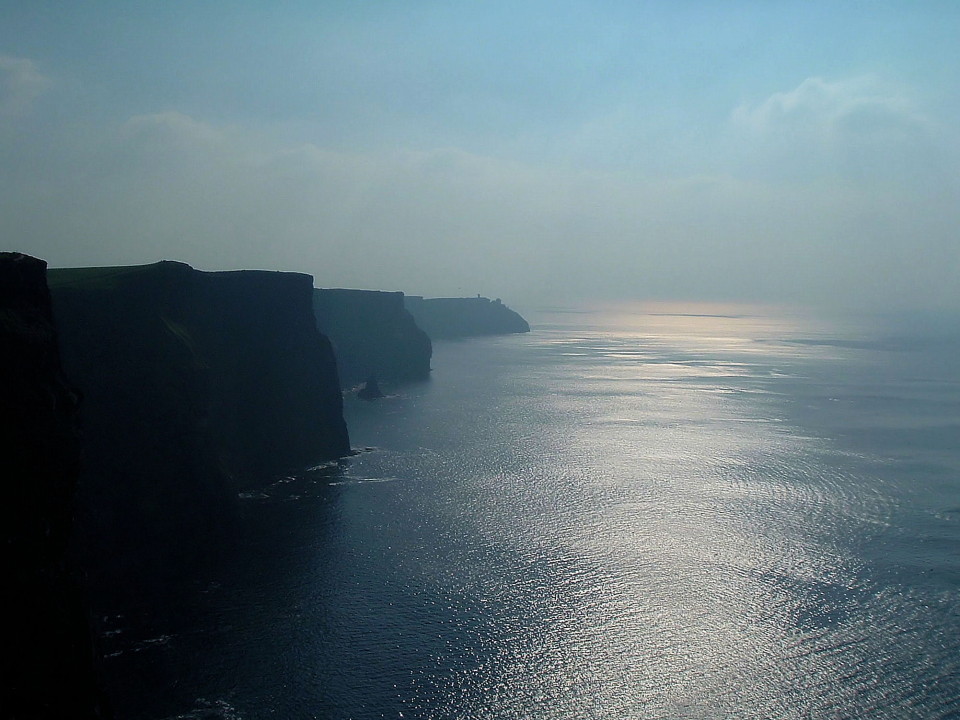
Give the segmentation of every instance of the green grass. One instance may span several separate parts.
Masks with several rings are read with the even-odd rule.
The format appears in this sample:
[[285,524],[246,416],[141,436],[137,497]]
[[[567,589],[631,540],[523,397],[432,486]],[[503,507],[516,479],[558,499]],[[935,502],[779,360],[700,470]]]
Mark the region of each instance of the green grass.
[[107,289],[115,287],[119,282],[127,281],[156,270],[158,263],[145,265],[104,267],[64,268],[48,269],[47,276],[48,284],[51,289],[58,288],[72,288]]

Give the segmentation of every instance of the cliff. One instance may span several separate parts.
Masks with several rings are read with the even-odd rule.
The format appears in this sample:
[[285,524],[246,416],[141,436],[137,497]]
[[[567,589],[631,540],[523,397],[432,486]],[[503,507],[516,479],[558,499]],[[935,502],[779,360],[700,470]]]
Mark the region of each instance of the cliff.
[[4,595],[1,706],[7,718],[105,718],[95,667],[93,644],[83,597],[68,553],[80,456],[77,414],[79,396],[62,373],[43,261],[15,253],[0,253],[0,451],[3,461],[3,500],[0,518]]
[[314,311],[319,329],[330,338],[336,353],[341,381],[346,388],[374,376],[381,381],[403,381],[423,379],[429,375],[432,350],[430,338],[417,325],[410,313],[404,308],[404,293],[338,289],[319,289],[314,291]]
[[238,492],[269,480],[269,476],[346,455],[349,447],[335,362],[330,344],[316,329],[311,306],[312,278],[300,274],[251,271],[205,273],[172,261],[145,266],[52,270],[49,275],[65,370],[84,393],[85,457],[80,496],[83,551],[98,589],[141,588],[136,594],[147,596],[150,585],[173,581],[201,559],[235,516]]
[[468,298],[442,298],[428,299],[418,296],[406,296],[405,307],[412,315],[419,326],[433,339],[440,339],[499,334],[524,333],[530,330],[528,323],[517,313],[506,306],[498,299],[492,301],[484,297]]

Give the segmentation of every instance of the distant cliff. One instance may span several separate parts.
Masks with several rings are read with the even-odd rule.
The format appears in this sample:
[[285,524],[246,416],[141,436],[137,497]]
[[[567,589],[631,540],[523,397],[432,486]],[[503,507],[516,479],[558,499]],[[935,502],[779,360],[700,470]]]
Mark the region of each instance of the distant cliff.
[[0,524],[4,595],[2,662],[0,700],[6,718],[106,718],[98,685],[91,631],[79,583],[69,553],[81,445],[77,417],[79,395],[62,373],[43,261],[16,253],[0,253],[0,456],[3,464]]
[[432,347],[430,339],[404,307],[404,293],[338,289],[319,289],[314,292],[314,310],[319,329],[330,338],[336,353],[341,381],[346,388],[365,380],[372,375],[382,381],[401,381],[423,379],[429,375]]
[[468,298],[442,298],[428,299],[418,296],[406,296],[405,301],[406,309],[410,312],[419,326],[433,339],[439,339],[486,335],[518,333],[530,332],[529,324],[517,313],[506,306],[498,299],[492,301],[484,297]]
[[329,341],[317,331],[312,312],[312,278],[301,274],[252,271],[205,273],[173,261],[144,266],[49,271],[55,317],[60,330],[64,369],[84,394],[83,422],[85,454],[81,488],[82,525],[90,566],[111,576],[100,585],[116,588],[136,581],[162,583],[166,572],[175,575],[204,555],[207,541],[231,522],[239,491],[263,483],[272,475],[342,456],[350,451],[335,362]]

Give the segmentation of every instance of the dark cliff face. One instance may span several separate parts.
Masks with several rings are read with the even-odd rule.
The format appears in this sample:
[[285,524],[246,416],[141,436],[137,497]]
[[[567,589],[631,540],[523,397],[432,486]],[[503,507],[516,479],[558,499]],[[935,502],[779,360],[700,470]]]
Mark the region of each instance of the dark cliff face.
[[506,306],[499,299],[492,301],[484,297],[468,298],[443,298],[427,299],[417,296],[407,296],[405,300],[406,309],[412,314],[417,324],[433,339],[455,338],[486,335],[521,333],[530,332],[529,324],[517,313]]
[[314,310],[318,326],[323,333],[329,336],[334,346],[338,361],[341,380],[345,387],[352,386],[373,376],[380,380],[395,381],[419,380],[428,377],[432,350],[430,338],[417,325],[410,313],[404,309],[404,293],[337,289],[319,289],[314,292]]
[[[178,443],[210,445],[218,465],[241,485],[262,476],[343,456],[350,451],[330,342],[315,330],[311,306],[312,280],[307,275],[257,271],[201,273],[181,263],[163,262],[151,266],[50,271],[55,314],[60,326],[65,366],[88,397],[85,418],[89,434],[102,423],[93,441],[106,443],[111,455],[139,452],[166,453],[165,448],[147,440],[145,431],[130,422],[145,422],[153,433],[163,424],[192,429],[191,438],[178,438]],[[144,447],[129,448],[132,433],[144,440]]]
[[312,279],[307,275],[253,271],[204,273],[179,263],[164,262],[140,267],[51,270],[50,280],[55,316],[60,329],[64,368],[84,394],[83,428],[86,442],[80,496],[83,549],[95,587],[146,596],[151,585],[175,580],[201,560],[211,542],[223,538],[235,514],[238,492],[268,481],[271,475],[343,456],[349,452],[336,367],[330,344],[315,328],[312,311]]
[[4,500],[0,507],[0,533],[5,601],[0,702],[6,717],[29,718],[105,718],[98,689],[92,642],[76,572],[68,556],[80,453],[77,411],[79,396],[62,374],[43,261],[16,253],[0,253],[0,451],[3,463],[2,483]]

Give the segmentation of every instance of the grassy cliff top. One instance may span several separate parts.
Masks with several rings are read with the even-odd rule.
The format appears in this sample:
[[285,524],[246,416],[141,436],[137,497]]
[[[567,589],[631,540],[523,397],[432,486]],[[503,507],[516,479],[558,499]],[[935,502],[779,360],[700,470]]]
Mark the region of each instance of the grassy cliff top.
[[48,269],[47,275],[49,288],[53,289],[78,287],[107,289],[115,286],[119,283],[133,281],[153,274],[168,266],[191,269],[189,265],[173,261],[160,261],[160,262],[142,265],[69,268],[60,268]]

